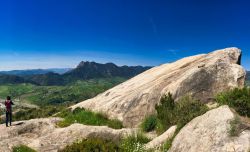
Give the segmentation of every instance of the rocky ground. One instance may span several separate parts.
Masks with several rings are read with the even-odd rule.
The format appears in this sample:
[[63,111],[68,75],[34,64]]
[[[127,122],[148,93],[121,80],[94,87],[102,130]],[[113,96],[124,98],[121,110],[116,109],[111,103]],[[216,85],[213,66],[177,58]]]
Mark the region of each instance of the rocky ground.
[[250,124],[242,120],[238,123],[242,123],[242,127],[237,130],[239,132],[237,136],[230,136],[230,132],[231,126],[230,122],[234,120],[237,115],[238,114],[233,113],[228,106],[221,106],[221,107],[211,110],[206,113],[205,114],[194,119],[190,122],[183,128],[181,130],[177,135],[174,140],[171,147],[170,152],[248,152],[250,149]]
[[[36,119],[25,121],[14,122],[12,127],[5,127],[5,125],[0,125],[0,152],[11,152],[12,147],[22,144],[26,145],[40,152],[55,152],[74,142],[85,138],[96,137],[104,139],[108,139],[117,142],[123,137],[133,134],[139,131],[138,129],[112,129],[105,126],[90,126],[79,124],[77,123],[65,128],[57,128],[56,123],[62,119],[59,118],[47,118],[43,119]],[[241,120],[242,125],[237,136],[230,136],[230,123],[234,118],[239,116],[235,113],[227,106],[222,106],[211,110],[204,114],[194,119],[181,129],[180,131],[174,139],[170,152],[237,152],[248,152],[250,149],[250,125],[249,121]],[[153,148],[156,150],[167,140],[171,138],[174,134],[177,126],[172,126],[164,133],[157,137],[154,137],[149,143],[144,146],[148,149]]]
[[56,127],[56,123],[62,119],[59,118],[47,118],[43,119],[31,119],[33,120],[14,122],[12,127],[5,127],[5,124],[0,125],[0,152],[11,152],[13,146],[16,146],[22,144],[26,145],[38,151],[43,152],[55,152],[59,149],[63,148],[67,145],[71,144],[76,141],[86,138],[94,137],[98,137],[111,140],[117,143],[121,137],[127,135],[134,133],[137,129],[120,129],[116,130],[105,126],[90,126],[79,124],[74,124],[68,127],[64,128],[60,128]]

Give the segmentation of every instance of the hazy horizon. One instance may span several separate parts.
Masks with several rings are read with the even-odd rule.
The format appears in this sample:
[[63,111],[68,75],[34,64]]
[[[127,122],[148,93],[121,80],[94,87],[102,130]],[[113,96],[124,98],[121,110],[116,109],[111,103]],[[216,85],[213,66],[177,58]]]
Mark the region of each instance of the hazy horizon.
[[16,0],[0,1],[0,23],[0,45],[0,71],[7,70],[61,68],[71,68],[76,66],[79,62],[88,60],[101,63],[112,62],[118,65],[129,65],[156,66],[161,64],[175,61],[184,57],[210,52],[214,50],[230,47],[239,47],[243,52],[242,64],[246,70],[250,70],[250,29],[249,6],[250,2],[242,0],[235,1],[231,0],[223,0],[219,1],[211,0],[207,1],[189,0],[178,0],[174,1],[170,0],[163,1],[159,0],[153,1],[122,0],[118,1],[112,0],[105,1],[99,0],[87,1],[89,0],[77,1],[62,0],[59,2],[55,0],[28,0],[22,1]]
[[[4,66],[4,67],[0,65],[0,71],[4,71],[21,70],[25,70],[44,69],[55,69],[60,68],[58,69],[70,68],[74,68],[82,61],[87,61],[91,62],[102,63],[103,64],[112,62],[113,63],[119,66],[127,65],[128,66],[156,66],[167,63],[174,62],[177,60],[163,63],[147,65],[145,64],[126,64],[126,61],[123,61],[123,65],[120,61],[121,64],[120,65],[118,59],[117,61],[118,63],[108,60],[101,60],[97,58],[99,61],[93,59],[95,58],[82,60],[81,59],[77,60],[73,59],[70,61],[66,62],[65,66],[60,66],[61,62],[64,62],[62,61],[68,58],[65,58],[59,58],[60,61],[56,62],[54,61],[58,60],[57,58],[53,57],[50,57],[49,63],[48,61],[48,57],[44,57],[47,59],[43,61],[43,60],[40,59],[40,61],[30,60],[27,63],[27,60],[23,61],[20,61],[24,63],[16,63],[15,61],[14,64],[9,66]],[[242,64],[242,65],[248,72],[250,69],[250,67],[247,65]],[[243,53],[242,60],[242,61],[246,60],[246,56],[245,58]],[[54,66],[50,66],[51,63],[51,65],[55,64]],[[66,65],[69,63],[71,63],[70,65]],[[43,64],[44,62],[45,66]],[[70,58],[67,59],[69,59],[71,60]],[[12,63],[13,63],[13,62],[9,62]],[[195,53],[194,55],[196,55]],[[79,58],[81,58],[80,56]],[[179,59],[181,59],[180,57]],[[0,62],[1,64],[1,60]],[[18,62],[20,62],[19,60]],[[26,64],[26,68],[25,66]],[[248,66],[248,70],[247,68]]]

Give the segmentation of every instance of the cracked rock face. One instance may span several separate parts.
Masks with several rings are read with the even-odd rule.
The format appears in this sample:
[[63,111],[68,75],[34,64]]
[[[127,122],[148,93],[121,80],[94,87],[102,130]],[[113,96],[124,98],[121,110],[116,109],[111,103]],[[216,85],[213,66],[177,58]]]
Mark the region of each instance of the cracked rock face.
[[206,102],[210,101],[216,93],[232,88],[244,86],[245,76],[246,74],[244,69],[240,65],[241,50],[234,48],[226,48],[228,49],[217,50],[208,54],[203,54],[184,58],[175,62],[158,66],[146,71],[127,81],[91,99],[82,102],[72,107],[73,109],[77,107],[83,107],[95,111],[103,112],[111,118],[116,118],[122,121],[126,127],[132,127],[137,126],[143,120],[145,116],[155,112],[155,106],[159,101],[162,95],[166,94],[167,92],[171,92],[176,99],[177,99],[188,94],[198,99],[202,102]]
[[169,151],[170,152],[228,152],[248,152],[250,149],[250,130],[246,129],[240,132],[239,136],[233,137],[229,135],[230,123],[234,118],[235,114],[230,110],[228,106],[221,106],[221,107],[211,110],[201,116],[197,117],[183,127],[174,139],[172,146]]
[[208,54],[202,54],[184,58],[175,62],[158,66],[148,70],[121,84],[91,99],[86,100],[71,107],[73,108],[82,107],[107,114],[111,118],[115,118],[121,120],[125,126],[130,127],[138,126],[145,116],[155,113],[155,105],[159,103],[161,97],[168,92],[173,94],[174,98],[178,99],[186,95],[191,95],[202,102],[208,102],[213,99],[214,95],[220,92],[236,87],[243,87],[245,79],[246,72],[240,65],[241,51],[237,48],[225,48],[227,49],[217,50]]

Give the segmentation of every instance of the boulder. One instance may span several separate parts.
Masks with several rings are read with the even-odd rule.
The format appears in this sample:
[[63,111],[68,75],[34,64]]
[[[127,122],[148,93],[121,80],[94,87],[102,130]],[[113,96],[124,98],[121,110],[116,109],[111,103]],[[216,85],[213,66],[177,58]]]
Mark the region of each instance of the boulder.
[[170,152],[228,152],[248,152],[250,149],[250,130],[242,130],[239,135],[234,137],[229,135],[229,131],[231,126],[230,122],[236,117],[234,113],[230,110],[228,106],[223,106],[209,111],[203,115],[195,118],[180,130],[180,131],[176,136],[173,141],[172,146],[169,151]]
[[134,129],[113,129],[106,126],[90,126],[79,124],[73,124],[65,128],[60,128],[56,127],[56,123],[62,119],[59,118],[45,118],[41,119],[34,119],[26,121],[14,122],[12,127],[5,127],[5,125],[0,125],[0,152],[11,152],[13,147],[21,144],[26,145],[40,152],[55,152],[63,148],[68,145],[72,144],[72,143],[82,139],[91,138],[95,137],[110,140],[117,142],[124,136],[132,134],[138,130]]
[[236,87],[244,87],[245,75],[246,75],[245,71],[240,65],[241,51],[237,48],[225,48],[227,49],[217,50],[208,54],[202,54],[181,59],[175,62],[158,66],[150,69],[113,88],[112,88],[97,96],[79,103],[71,107],[73,109],[79,107],[83,107],[95,111],[105,113],[110,118],[116,118],[123,122],[123,126],[132,127],[138,126],[145,116],[155,113],[155,105],[159,103],[161,97],[168,92],[172,93],[174,98],[178,99],[188,94],[201,101],[202,102],[208,102],[212,100],[215,94]]

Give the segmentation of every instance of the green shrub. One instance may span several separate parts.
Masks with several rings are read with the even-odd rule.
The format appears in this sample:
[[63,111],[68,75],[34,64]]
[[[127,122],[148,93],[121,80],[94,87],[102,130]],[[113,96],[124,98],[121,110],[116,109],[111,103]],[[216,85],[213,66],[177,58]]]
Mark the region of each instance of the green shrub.
[[121,122],[118,120],[113,119],[111,120],[109,119],[104,115],[100,113],[94,113],[94,112],[78,108],[77,107],[74,111],[66,110],[64,111],[60,114],[57,115],[60,116],[64,118],[64,120],[58,123],[58,126],[62,127],[66,127],[74,123],[79,123],[87,125],[95,125],[97,126],[106,125],[110,127],[115,129],[119,129],[123,127]]
[[61,152],[116,152],[121,151],[118,145],[113,142],[108,140],[104,140],[99,138],[91,138],[89,139],[85,139],[81,141],[73,143],[74,144],[65,147],[64,149],[58,151]]
[[235,109],[236,112],[243,116],[247,116],[250,117],[250,88],[245,87],[241,89],[237,88],[234,89],[226,92],[221,93],[216,96],[216,100],[219,104],[223,105],[224,104],[228,105],[234,109]]
[[[110,128],[119,129],[123,128],[122,122],[120,120],[116,119],[109,119],[107,123],[107,124]],[[106,119],[107,119],[107,118],[106,117]]]
[[142,130],[146,132],[148,132],[154,130],[157,124],[157,116],[155,115],[151,115],[147,117],[146,118],[141,125]]
[[148,138],[141,133],[136,134],[132,135],[131,135],[123,139],[120,145],[121,149],[125,152],[145,152],[146,150],[144,145],[150,141]]
[[13,148],[13,152],[36,152],[36,151],[24,145],[19,145],[21,146],[17,146]]
[[167,130],[170,126],[176,125],[178,126],[178,130],[194,118],[205,113],[208,109],[205,104],[195,100],[188,96],[182,98],[176,102],[174,100],[171,94],[169,93],[165,96],[161,98],[160,103],[159,105],[156,105],[157,117],[160,124],[158,125],[157,126],[157,131],[158,133],[162,133]]

